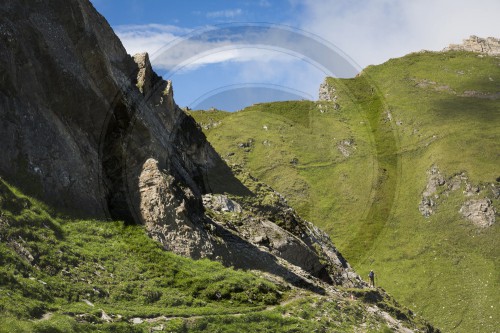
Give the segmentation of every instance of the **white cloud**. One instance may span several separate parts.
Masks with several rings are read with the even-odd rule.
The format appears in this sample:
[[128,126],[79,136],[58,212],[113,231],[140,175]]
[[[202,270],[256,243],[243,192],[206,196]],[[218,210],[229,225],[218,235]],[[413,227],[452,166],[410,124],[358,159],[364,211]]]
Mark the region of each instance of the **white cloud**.
[[[315,42],[315,39],[291,29],[265,27],[261,30],[249,28],[235,24],[227,29],[209,28],[198,31],[192,31],[173,26],[153,25],[119,26],[116,30],[128,52],[132,54],[146,51],[150,53],[150,58],[155,68],[165,72],[161,73],[164,77],[174,79],[189,72],[195,72],[205,66],[210,65],[223,64],[229,72],[219,73],[217,77],[209,82],[223,83],[228,80],[232,83],[257,83],[276,84],[298,90],[315,97],[320,83],[327,74],[331,75],[320,57],[315,62],[305,56],[325,52],[325,50],[318,51],[323,44]],[[178,38],[188,32],[192,38]],[[206,81],[207,77],[200,73],[202,81]]]
[[237,74],[237,80],[244,82],[271,82],[278,85],[298,90],[302,92],[312,99],[316,99],[317,97],[319,86],[327,74],[317,67],[294,56],[281,54],[274,57],[270,56],[268,61],[250,61],[240,68]]
[[235,9],[221,10],[219,11],[207,12],[205,16],[212,19],[215,18],[233,18],[241,15],[243,11],[239,8]]
[[269,53],[264,49],[249,45],[233,45],[228,41],[212,42],[184,40],[181,44],[174,45],[170,48],[162,50],[151,58],[154,65],[159,68],[169,71],[188,70],[195,70],[202,66],[213,64],[228,62],[236,62],[243,63],[251,61],[268,61],[275,60],[282,56],[280,53]]
[[[292,52],[269,46],[241,45],[222,45],[218,46],[213,43],[208,50],[204,50],[207,46],[201,44],[193,43],[184,51],[176,49],[176,54],[169,53],[168,51],[152,60],[156,66],[163,69],[175,71],[181,70],[186,71],[195,70],[203,66],[208,65],[222,63],[241,63],[242,69],[256,77],[269,79],[280,77],[273,74],[276,67],[285,67],[287,71],[294,71],[293,65],[299,62],[303,62],[301,56]],[[256,70],[255,64],[260,64],[259,70]],[[249,65],[253,62],[253,67]],[[199,49],[199,52],[193,51]]]
[[[500,21],[497,16],[500,11],[500,0],[416,0],[412,1],[400,0],[362,0],[358,1],[344,0],[326,0],[322,1],[308,0],[301,1],[305,9],[299,23],[303,29],[315,33],[333,43],[345,52],[363,67],[368,65],[381,63],[393,57],[398,57],[421,49],[440,50],[452,43],[458,43],[471,35],[499,37],[500,29]],[[297,0],[289,0],[296,4]]]
[[[314,49],[323,44],[314,44],[314,40],[306,36],[301,35],[294,31],[285,29],[265,27],[261,30],[235,24],[223,29],[213,28],[204,29],[191,33],[189,38],[178,37],[186,34],[189,30],[173,26],[151,25],[120,26],[116,28],[117,33],[129,53],[134,54],[138,52],[148,52],[153,63],[157,67],[169,71],[182,69],[183,71],[196,69],[205,65],[226,62],[236,62],[243,63],[253,61],[268,63],[272,61],[285,63],[286,58],[292,56],[295,60],[305,58],[304,54],[315,54]],[[318,58],[317,62],[322,62]]]
[[268,63],[272,61],[284,61],[286,57],[276,51],[268,50],[260,48],[255,48],[254,46],[242,47],[238,46],[235,48],[231,47],[224,47],[220,49],[213,49],[205,53],[197,55],[196,59],[190,61],[190,64],[194,66],[232,61],[233,62],[242,62],[257,61],[265,63]]
[[119,37],[128,53],[132,55],[138,53],[147,52],[152,55],[166,45],[177,39],[177,38],[190,32],[192,30],[170,25],[150,24],[145,25],[122,25],[114,27],[115,32]]
[[212,41],[184,38],[191,30],[169,25],[147,24],[149,25],[136,25],[116,26],[115,31],[121,40],[128,53],[133,54],[141,52],[148,52],[156,65],[165,69],[169,69],[180,66],[186,69],[195,68],[204,65],[224,62],[228,61],[241,62],[245,62],[254,60],[269,61],[279,56],[276,52],[272,53],[268,53],[265,49],[253,45],[235,44],[222,36],[220,40]]

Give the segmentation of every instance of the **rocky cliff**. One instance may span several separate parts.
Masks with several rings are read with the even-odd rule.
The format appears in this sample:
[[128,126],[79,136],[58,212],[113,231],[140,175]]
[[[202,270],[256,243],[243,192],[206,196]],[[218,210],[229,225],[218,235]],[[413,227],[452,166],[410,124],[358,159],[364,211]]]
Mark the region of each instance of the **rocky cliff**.
[[[0,141],[3,157],[0,161],[0,176],[59,211],[71,216],[117,219],[145,225],[151,237],[159,241],[165,249],[194,258],[209,257],[237,267],[262,270],[289,282],[321,291],[327,284],[360,285],[364,284],[337,251],[326,235],[299,217],[278,194],[254,180],[245,185],[240,183],[208,142],[196,123],[175,104],[171,82],[165,81],[152,70],[147,54],[129,56],[103,17],[99,15],[87,0],[21,1],[8,0],[0,3]],[[233,201],[242,208],[229,221],[216,203]],[[251,191],[246,185],[255,186]]]
[[458,50],[467,51],[497,56],[500,55],[500,39],[492,37],[485,38],[481,38],[476,36],[471,36],[467,39],[464,39],[462,44],[452,44],[447,47],[442,51],[454,50]]

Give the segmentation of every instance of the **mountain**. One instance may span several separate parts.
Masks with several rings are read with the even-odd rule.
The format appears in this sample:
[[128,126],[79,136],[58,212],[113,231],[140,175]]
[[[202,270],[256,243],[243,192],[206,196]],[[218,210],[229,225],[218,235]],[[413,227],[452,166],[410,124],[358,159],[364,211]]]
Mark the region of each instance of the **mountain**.
[[328,232],[337,247],[361,276],[366,276],[371,268],[375,270],[379,284],[416,312],[428,318],[445,332],[494,332],[499,324],[499,227],[500,188],[498,143],[500,139],[500,75],[499,40],[494,38],[483,39],[473,36],[462,45],[453,45],[443,52],[418,52],[375,66],[369,66],[353,79],[327,78],[320,88],[318,101],[297,101],[257,104],[235,113],[219,111],[191,111],[213,145],[230,166],[246,170],[253,176],[266,183],[285,196],[301,216]]
[[[282,257],[316,277],[328,282],[353,285],[362,284],[361,280],[352,283],[348,281],[349,266],[323,234],[311,227],[284,204],[267,209],[260,219],[273,225],[283,219],[289,224],[275,230],[284,243],[270,243],[264,253],[249,237],[243,237],[236,231],[206,213],[211,207],[204,207],[203,196],[208,195],[215,200],[226,200],[222,193],[251,198],[241,207],[242,213],[258,204],[267,207],[259,198],[274,194],[260,186],[254,192],[239,181],[207,141],[193,119],[185,114],[174,102],[171,82],[164,81],[153,72],[147,54],[129,56],[103,18],[99,16],[87,1],[78,1],[28,6],[23,3],[9,1],[2,5],[4,45],[10,46],[2,49],[1,139],[4,157],[0,163],[0,172],[6,181],[47,204],[57,211],[73,217],[121,220],[129,224],[144,224],[151,237],[160,242],[165,249],[193,258],[218,258],[226,264],[246,268],[264,267],[272,273],[285,276],[293,283],[305,283],[302,277],[293,274],[277,260]],[[256,233],[259,225],[249,223],[247,232]],[[295,251],[302,251],[308,255],[292,258]],[[259,257],[259,260],[241,260],[242,256]],[[312,244],[324,238],[319,248]],[[328,252],[329,261],[319,261]],[[69,19],[66,12],[74,16]]]
[[259,330],[272,331],[351,330],[417,332],[437,331],[429,324],[400,305],[383,290],[371,288],[356,274],[325,233],[299,216],[282,195],[241,169],[229,167],[209,143],[195,121],[174,103],[172,84],[153,73],[147,54],[128,55],[110,27],[87,0],[21,1],[8,0],[0,3],[0,144],[3,152],[0,164],[0,332],[70,332],[223,331]]

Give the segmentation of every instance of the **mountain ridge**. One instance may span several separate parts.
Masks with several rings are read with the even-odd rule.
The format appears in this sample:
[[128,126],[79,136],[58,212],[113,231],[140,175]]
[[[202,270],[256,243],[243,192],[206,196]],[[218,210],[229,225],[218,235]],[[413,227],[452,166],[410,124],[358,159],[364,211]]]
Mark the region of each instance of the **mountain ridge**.
[[[496,129],[500,115],[497,94],[499,90],[498,56],[460,50],[450,50],[445,52],[416,52],[376,66],[368,66],[354,79],[327,78],[320,88],[322,99],[316,102],[297,101],[257,104],[235,113],[196,111],[191,113],[199,122],[212,143],[229,164],[245,169],[283,194],[301,215],[327,231],[349,262],[364,276],[371,269],[375,269],[383,286],[425,316],[431,318],[441,329],[460,332],[494,330],[498,313],[495,304],[499,294],[495,290],[499,252],[494,245],[498,235],[498,184],[496,143],[499,139]],[[251,148],[241,149],[239,145],[246,142],[254,142]]]

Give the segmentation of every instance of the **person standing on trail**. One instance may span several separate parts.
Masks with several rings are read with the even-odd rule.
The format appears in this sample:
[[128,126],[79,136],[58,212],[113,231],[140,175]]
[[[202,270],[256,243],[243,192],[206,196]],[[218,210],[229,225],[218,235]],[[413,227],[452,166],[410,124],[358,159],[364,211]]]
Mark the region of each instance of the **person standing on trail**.
[[371,287],[375,287],[374,278],[375,274],[374,274],[373,270],[371,270],[368,275],[370,280],[370,285]]

